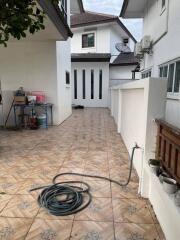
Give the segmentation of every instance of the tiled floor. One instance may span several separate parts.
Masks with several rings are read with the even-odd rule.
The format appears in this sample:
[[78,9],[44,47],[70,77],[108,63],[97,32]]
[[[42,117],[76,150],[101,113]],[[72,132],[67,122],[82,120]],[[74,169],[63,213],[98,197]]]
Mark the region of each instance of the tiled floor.
[[99,180],[80,177],[65,176],[60,179],[70,180],[74,179],[87,181],[92,187],[91,191],[93,196],[93,200],[90,206],[82,212],[74,216],[62,217],[55,217],[50,215],[43,209],[39,209],[38,205],[36,201],[38,193],[29,193],[28,189],[38,186],[49,184],[54,176],[58,173],[65,172],[76,172],[111,177],[119,181],[123,181],[127,177],[128,169],[128,155],[125,147],[119,134],[116,133],[116,127],[113,120],[106,109],[87,109],[74,111],[72,116],[60,126],[52,128],[48,130],[14,132],[12,131],[0,132],[0,210],[0,240],[98,240],[164,240],[163,234],[151,207],[149,203],[138,196],[138,179],[134,170],[133,173],[133,179],[127,188],[121,187]]

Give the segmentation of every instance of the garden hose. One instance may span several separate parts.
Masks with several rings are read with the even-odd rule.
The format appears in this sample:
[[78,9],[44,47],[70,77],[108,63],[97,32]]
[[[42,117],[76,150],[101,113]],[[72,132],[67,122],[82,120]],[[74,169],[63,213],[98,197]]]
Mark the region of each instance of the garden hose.
[[125,183],[121,183],[110,178],[92,175],[76,173],[63,173],[56,175],[53,179],[53,185],[39,187],[31,189],[30,192],[35,191],[42,189],[43,190],[38,197],[38,202],[40,207],[44,208],[51,214],[57,216],[66,216],[74,214],[79,212],[88,207],[92,200],[92,196],[90,192],[90,186],[86,183],[82,181],[74,181],[60,182],[56,183],[57,178],[65,175],[69,175],[86,177],[99,179],[107,181],[111,183],[114,183],[122,187],[124,187],[128,185],[131,179],[133,164],[134,154],[136,149],[140,149],[137,144],[133,148],[130,163],[129,173],[127,181]]

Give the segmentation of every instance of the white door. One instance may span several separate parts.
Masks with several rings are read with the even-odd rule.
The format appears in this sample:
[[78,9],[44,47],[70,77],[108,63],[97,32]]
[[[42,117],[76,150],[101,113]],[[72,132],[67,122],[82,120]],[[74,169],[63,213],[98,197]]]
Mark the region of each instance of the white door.
[[105,63],[73,63],[72,66],[72,100],[73,104],[77,105],[81,105],[87,107],[107,107],[108,105],[108,100],[109,78],[109,64]]

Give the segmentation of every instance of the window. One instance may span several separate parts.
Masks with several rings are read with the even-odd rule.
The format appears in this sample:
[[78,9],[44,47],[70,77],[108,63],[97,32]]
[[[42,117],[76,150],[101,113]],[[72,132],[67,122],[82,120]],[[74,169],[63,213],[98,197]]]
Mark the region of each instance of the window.
[[74,70],[74,99],[77,99],[77,70]]
[[168,84],[168,92],[172,92],[173,88],[173,84],[174,74],[174,65],[176,64],[172,63],[174,64],[170,64],[169,69]]
[[60,7],[63,15],[66,20],[67,20],[67,0],[62,0],[61,2],[61,6]]
[[91,99],[94,99],[94,70],[91,70]]
[[175,75],[174,90],[175,93],[179,93],[180,87],[180,61],[179,61],[177,62],[176,63],[176,68]]
[[148,70],[142,73],[142,79],[146,78],[151,77],[152,73],[151,70]]
[[102,99],[102,70],[100,70],[99,73],[99,99]]
[[66,84],[69,85],[70,83],[70,74],[67,70],[66,72]]
[[83,34],[82,37],[82,48],[88,48],[95,47],[95,34],[93,33],[89,33],[87,34]]
[[168,78],[168,84],[167,89],[168,93],[172,93],[176,94],[180,92],[180,60],[172,62],[163,66],[160,66],[159,71],[159,76],[162,77]]
[[83,80],[82,85],[83,95],[83,99],[86,99],[86,73],[84,69],[83,71],[83,75],[82,82]]

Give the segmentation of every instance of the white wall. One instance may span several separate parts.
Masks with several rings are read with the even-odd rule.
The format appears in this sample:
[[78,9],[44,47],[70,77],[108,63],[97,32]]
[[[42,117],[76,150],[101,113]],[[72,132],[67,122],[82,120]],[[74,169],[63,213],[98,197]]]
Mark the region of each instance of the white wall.
[[[82,48],[82,34],[89,33],[87,32],[89,31],[84,31],[84,28],[80,28],[77,30],[75,30],[73,31],[74,35],[71,42],[71,53],[86,53],[90,52],[105,53],[110,53],[110,32],[109,27],[105,26],[98,26],[97,29],[93,30],[91,30],[88,32],[95,32],[96,39],[95,40],[95,47],[91,48],[85,48],[87,49]],[[93,29],[92,25],[90,28]],[[88,27],[85,28],[88,29]]]
[[[46,95],[46,101],[54,104],[53,108],[54,124],[59,124],[70,114],[71,100],[71,91],[65,88],[65,69],[70,70],[71,67],[70,62],[70,47],[68,42],[64,43],[66,48],[60,44],[62,43],[57,44],[57,54],[58,58],[56,58],[56,41],[39,42],[41,41],[33,42],[9,42],[7,48],[0,46],[0,76],[2,83],[4,111],[5,120],[11,105],[13,98],[13,91],[16,91],[19,87],[23,87],[27,91],[44,91]],[[12,126],[14,116],[11,114],[8,124]]]
[[[47,102],[51,102],[55,105],[54,108],[54,120],[56,124],[58,121],[58,117],[56,113],[57,109],[57,90],[56,85],[57,77],[56,54],[56,46],[54,41],[49,42],[18,42],[8,43],[8,48],[0,47],[0,76],[2,83],[3,98],[4,108],[4,115],[6,119],[6,117],[13,99],[13,91],[16,91],[19,87],[23,87],[27,91],[45,91],[47,98]],[[8,123],[12,124],[12,120]]]
[[68,117],[71,115],[72,111],[72,106],[71,108],[72,103],[71,90],[71,82],[70,83],[70,85],[66,85],[66,71],[70,73],[70,81],[71,81],[71,62],[70,45],[70,39],[65,42],[57,42],[56,46],[57,52],[57,88],[58,96],[59,116],[59,121],[62,122]]
[[[80,62],[82,63],[72,63],[72,74],[71,72],[72,78],[72,94],[73,104],[80,105],[82,105],[86,107],[107,107],[108,105],[108,101],[109,81],[109,63],[102,63],[98,62],[90,63]],[[84,68],[86,71],[86,99],[82,99],[82,72]],[[95,92],[95,99],[92,100],[90,95],[91,83],[91,69],[94,70],[94,80],[95,88],[94,86]],[[99,70],[103,70],[103,84],[102,99],[99,99]],[[78,93],[78,99],[74,99],[74,69],[77,69],[77,77],[78,87],[77,85]]]
[[[169,7],[167,3],[166,9],[161,15],[158,9],[159,9],[157,2],[161,2],[159,0],[155,2],[155,0],[151,1],[149,0],[150,7],[146,12],[144,20],[144,33],[152,36],[153,41],[155,41],[159,35],[160,36],[167,31],[167,34],[163,36],[161,40],[156,44],[154,45],[153,50],[153,55],[151,56],[146,54],[143,65],[144,65],[144,69],[152,68],[152,77],[158,77],[159,73],[159,65],[175,59],[180,58],[180,27],[179,29],[180,21],[180,16],[179,12],[180,6],[180,0],[170,0],[166,2],[169,3]],[[180,97],[175,100],[171,100],[167,99],[167,103],[166,120],[172,124],[180,128]],[[168,24],[166,26],[166,20]]]
[[163,118],[165,114],[166,90],[166,79],[155,79],[146,79],[114,87],[111,90],[111,112],[117,124],[118,131],[120,132],[130,154],[135,142],[136,142],[144,149],[136,152],[134,160],[134,165],[140,178],[140,186],[139,188],[143,197],[148,197],[155,211],[157,217],[165,234],[167,240],[179,240],[180,232],[179,224],[180,220],[180,208],[176,207],[174,201],[174,196],[165,193],[161,184],[156,176],[151,173],[148,164],[148,160],[155,157],[157,126],[153,119],[159,118]]

